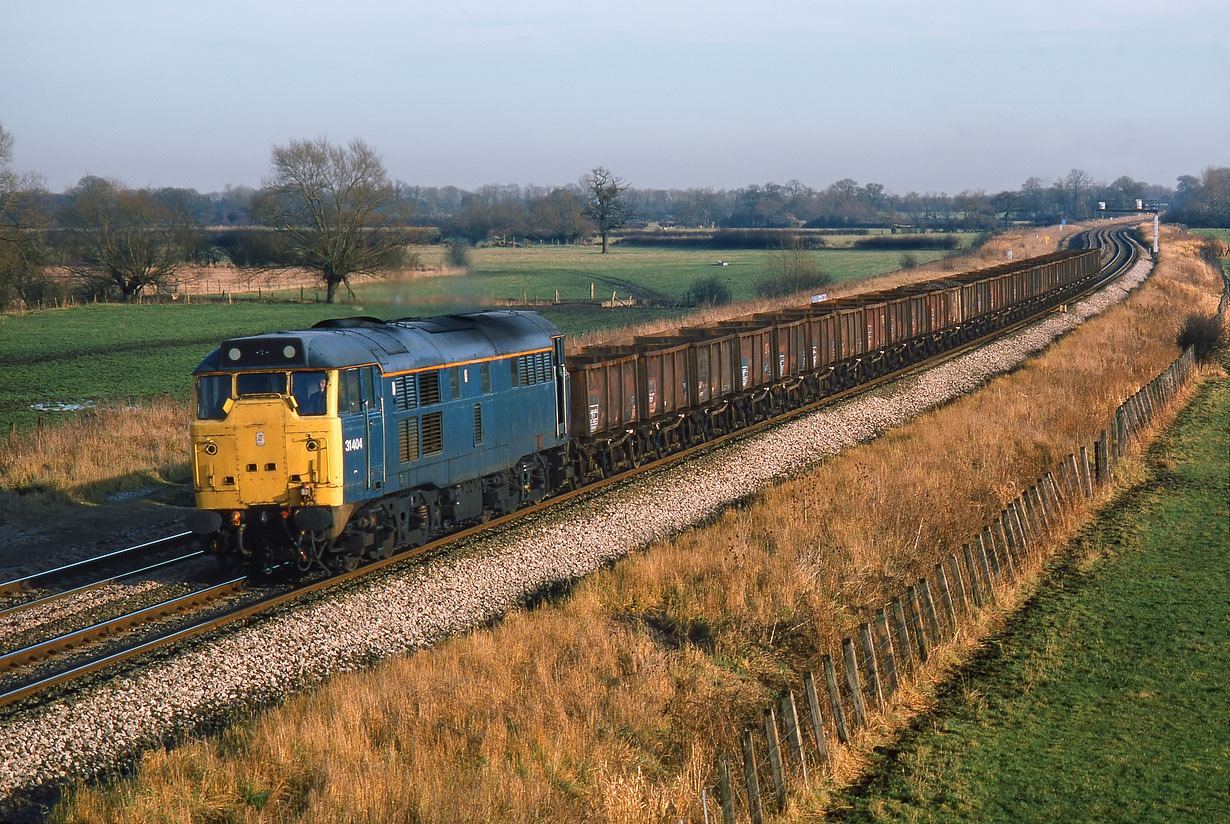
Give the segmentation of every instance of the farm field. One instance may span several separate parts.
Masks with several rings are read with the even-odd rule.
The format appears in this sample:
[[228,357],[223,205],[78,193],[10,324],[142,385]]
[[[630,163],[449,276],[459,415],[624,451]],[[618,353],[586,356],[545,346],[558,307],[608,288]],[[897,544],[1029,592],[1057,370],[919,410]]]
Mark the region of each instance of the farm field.
[[[614,291],[620,299],[634,297],[672,300],[681,299],[694,280],[716,276],[725,281],[736,301],[754,298],[753,284],[765,274],[770,251],[740,249],[727,250],[642,247],[615,247],[605,256],[594,246],[489,247],[471,250],[468,274],[370,283],[355,288],[360,300],[371,303],[391,303],[400,300],[436,304],[485,305],[504,300],[551,301],[557,296],[562,300],[589,299],[591,283],[595,300],[609,299]],[[883,274],[900,268],[902,251],[818,250],[808,254],[837,283]],[[421,251],[422,262],[433,265],[442,262],[440,247],[429,247]],[[943,257],[945,253],[933,251],[911,252],[920,265]]]
[[1230,690],[1225,677],[1230,668],[1230,609],[1225,596],[1230,587],[1230,472],[1226,463],[1230,444],[1230,380],[1224,376],[1210,381],[1149,456],[1143,476],[1078,536],[1040,590],[974,660],[942,686],[936,708],[914,722],[899,748],[879,759],[866,779],[831,799],[829,821],[1004,821],[1202,822],[1224,819],[1230,809],[1230,742]]

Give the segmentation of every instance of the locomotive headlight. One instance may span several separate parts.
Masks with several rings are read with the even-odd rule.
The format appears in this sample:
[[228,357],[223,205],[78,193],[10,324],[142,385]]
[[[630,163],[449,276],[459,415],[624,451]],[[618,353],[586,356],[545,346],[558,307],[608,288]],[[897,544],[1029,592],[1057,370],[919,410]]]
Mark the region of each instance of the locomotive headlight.
[[203,447],[203,451],[208,455],[213,456],[217,454],[218,450],[217,445],[212,442],[206,442]]
[[313,439],[308,439],[306,443],[306,447],[307,451],[312,452],[317,451],[319,444],[317,440]]

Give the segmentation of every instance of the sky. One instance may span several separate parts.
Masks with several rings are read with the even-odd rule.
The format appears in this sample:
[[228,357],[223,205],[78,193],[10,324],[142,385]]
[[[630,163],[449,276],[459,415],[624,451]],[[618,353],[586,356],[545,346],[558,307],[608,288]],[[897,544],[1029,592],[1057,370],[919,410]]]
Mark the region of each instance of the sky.
[[476,188],[485,184],[569,185],[595,166],[605,166],[636,188],[725,188],[794,180],[817,189],[841,178],[880,183],[894,193],[1016,190],[1031,175],[1049,183],[1077,168],[1106,183],[1122,175],[1171,187],[1178,176],[1230,164],[1230,0],[930,0],[738,0],[619,0],[504,0],[241,0],[0,0],[0,125],[13,136],[15,170],[39,174],[51,191],[62,191],[87,174],[115,178],[132,187],[182,186],[205,192],[262,184],[273,147],[294,139],[363,140],[382,156],[390,178],[412,185]]

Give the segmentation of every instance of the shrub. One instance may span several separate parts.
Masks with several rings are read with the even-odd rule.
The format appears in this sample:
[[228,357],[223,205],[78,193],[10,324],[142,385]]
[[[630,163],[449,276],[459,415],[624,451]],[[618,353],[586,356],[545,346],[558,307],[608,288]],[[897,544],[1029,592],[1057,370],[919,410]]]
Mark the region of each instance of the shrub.
[[470,261],[470,247],[468,243],[458,240],[452,240],[447,245],[447,259],[450,264],[455,267],[464,269],[468,269]]
[[1176,336],[1176,344],[1183,349],[1193,347],[1197,362],[1204,363],[1211,361],[1217,352],[1225,343],[1225,330],[1221,320],[1216,314],[1210,315],[1191,314],[1185,319]]
[[723,280],[717,276],[711,276],[693,281],[685,296],[685,301],[688,305],[698,307],[712,307],[721,305],[731,302],[732,296],[729,288]]
[[919,263],[917,256],[912,253],[908,252],[901,256],[900,263],[900,267],[903,269],[912,269],[917,267]]

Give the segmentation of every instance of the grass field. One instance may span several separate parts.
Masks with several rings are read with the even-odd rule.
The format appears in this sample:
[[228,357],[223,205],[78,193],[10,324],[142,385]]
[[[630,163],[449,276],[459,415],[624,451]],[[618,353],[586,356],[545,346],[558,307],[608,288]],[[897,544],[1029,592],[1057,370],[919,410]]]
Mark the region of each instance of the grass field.
[[898,749],[882,757],[865,780],[834,798],[832,819],[844,821],[978,822],[995,821],[1207,822],[1230,817],[1230,688],[1225,677],[1230,670],[1230,516],[1226,505],[1230,498],[1230,378],[1210,380],[1174,428],[1151,452],[1143,479],[1115,501],[1100,519],[1081,534],[1039,592],[999,636],[990,639],[974,662],[942,687],[936,710],[916,720]]

